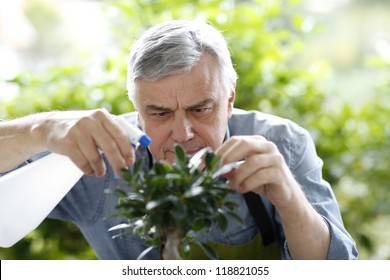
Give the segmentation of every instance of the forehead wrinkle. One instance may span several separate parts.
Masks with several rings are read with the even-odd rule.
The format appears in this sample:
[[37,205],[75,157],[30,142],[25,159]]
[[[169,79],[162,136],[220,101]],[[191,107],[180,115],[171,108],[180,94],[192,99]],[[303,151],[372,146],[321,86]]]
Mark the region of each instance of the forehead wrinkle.
[[214,102],[214,99],[212,98],[208,98],[204,100],[200,100],[202,101],[195,103],[197,104],[190,105],[183,108],[185,110],[189,110],[198,108],[202,106],[204,106],[210,104]]
[[169,111],[173,109],[159,105],[149,104],[150,105],[146,105],[145,108],[148,111]]
[[[194,109],[207,105],[214,103],[214,98],[212,97],[210,97],[195,103],[196,104],[191,104],[187,106],[182,107],[182,110],[186,110],[185,111]],[[145,107],[146,111],[174,111],[178,109],[180,107],[178,103],[176,108],[172,108],[161,105],[153,104],[147,104]]]
[[[179,104],[177,98],[177,92],[174,97],[170,97],[162,98],[158,96],[158,94],[155,95],[156,99],[154,101],[153,99],[149,100],[145,100],[144,105],[146,110],[166,111],[174,111],[178,109],[179,108]],[[163,106],[162,102],[163,103],[165,104]]]

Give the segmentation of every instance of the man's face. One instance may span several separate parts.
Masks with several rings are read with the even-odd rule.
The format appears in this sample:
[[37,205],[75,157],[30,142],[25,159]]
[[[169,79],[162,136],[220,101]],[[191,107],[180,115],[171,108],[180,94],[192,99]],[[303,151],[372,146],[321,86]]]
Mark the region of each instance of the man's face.
[[234,93],[227,94],[220,80],[218,67],[213,57],[206,53],[191,71],[180,75],[171,76],[155,81],[149,81],[141,79],[136,82],[135,104],[139,113],[139,121],[142,128],[152,139],[152,143],[149,148],[155,160],[166,160],[172,163],[175,158],[174,147],[176,143],[182,145],[188,155],[192,155],[199,150],[205,147],[211,147],[214,151],[222,144],[227,128],[227,124],[232,112],[234,100]]

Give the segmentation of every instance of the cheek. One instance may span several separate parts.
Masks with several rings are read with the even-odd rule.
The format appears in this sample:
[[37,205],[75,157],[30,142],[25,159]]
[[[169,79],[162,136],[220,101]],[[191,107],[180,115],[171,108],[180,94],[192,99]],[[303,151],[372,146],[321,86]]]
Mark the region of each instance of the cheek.
[[206,145],[210,147],[214,150],[216,150],[222,143],[225,136],[226,130],[226,124],[222,123],[214,123],[219,125],[207,126],[205,126],[197,131],[198,136],[205,142],[208,144]]
[[156,127],[156,126],[149,125],[146,123],[144,127],[145,131],[152,140],[152,142],[149,148],[150,151],[154,158],[158,160],[163,159],[164,159],[164,154],[163,149],[169,138],[169,129],[165,128],[164,126],[160,126]]

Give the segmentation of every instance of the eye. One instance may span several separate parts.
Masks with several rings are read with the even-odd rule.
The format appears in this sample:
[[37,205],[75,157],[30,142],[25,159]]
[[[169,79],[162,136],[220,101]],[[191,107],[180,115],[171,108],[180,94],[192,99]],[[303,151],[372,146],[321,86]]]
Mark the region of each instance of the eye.
[[171,112],[166,111],[162,111],[160,112],[156,112],[151,114],[151,116],[155,117],[156,118],[166,118],[169,114]]
[[208,107],[199,107],[201,108],[196,108],[192,110],[194,113],[199,114],[204,114],[210,111],[212,108]]

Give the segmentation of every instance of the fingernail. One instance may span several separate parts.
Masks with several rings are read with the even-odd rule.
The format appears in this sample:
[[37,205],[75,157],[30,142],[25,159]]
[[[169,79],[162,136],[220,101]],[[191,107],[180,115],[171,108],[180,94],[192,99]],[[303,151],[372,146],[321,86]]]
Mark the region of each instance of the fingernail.
[[135,161],[133,157],[129,157],[126,161],[126,165],[128,166],[133,165]]

